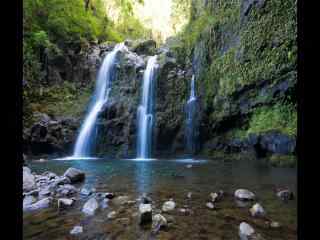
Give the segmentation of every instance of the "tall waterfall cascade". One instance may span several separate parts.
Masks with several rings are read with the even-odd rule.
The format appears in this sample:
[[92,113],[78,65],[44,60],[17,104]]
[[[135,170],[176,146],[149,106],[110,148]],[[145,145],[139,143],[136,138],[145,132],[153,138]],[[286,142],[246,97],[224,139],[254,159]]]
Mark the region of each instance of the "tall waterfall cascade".
[[112,51],[108,54],[106,56],[103,61],[98,73],[96,83],[95,91],[93,96],[92,101],[87,114],[82,125],[78,136],[76,142],[74,150],[73,157],[90,157],[92,146],[93,141],[95,135],[96,123],[98,116],[104,105],[108,102],[109,94],[111,90],[111,83],[114,76],[116,72],[116,67],[117,55],[119,51],[127,49],[123,42],[116,45]]
[[195,149],[195,134],[196,130],[195,127],[195,123],[196,105],[196,100],[197,100],[195,92],[195,77],[193,74],[191,81],[191,85],[190,96],[187,102],[186,109],[186,115],[187,113],[186,120],[186,143],[187,149],[189,153],[194,153]]
[[148,59],[147,66],[143,77],[143,81],[141,102],[138,108],[137,112],[138,128],[137,151],[137,158],[147,159],[151,157],[152,135],[153,126],[154,122],[154,87],[156,74],[156,70],[158,67],[157,60],[157,56],[153,56]]

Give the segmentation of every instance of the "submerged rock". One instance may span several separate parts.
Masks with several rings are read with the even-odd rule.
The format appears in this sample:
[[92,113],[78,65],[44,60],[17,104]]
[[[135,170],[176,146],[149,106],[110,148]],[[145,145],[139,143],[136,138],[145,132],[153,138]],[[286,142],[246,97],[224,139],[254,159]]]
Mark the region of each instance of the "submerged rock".
[[278,196],[281,200],[286,201],[294,199],[294,195],[293,192],[288,189],[278,189],[277,194],[277,198]]
[[83,233],[83,227],[81,226],[75,226],[70,232],[71,235],[75,235]]
[[87,196],[91,195],[92,191],[85,188],[82,188],[80,192],[81,195],[83,195]]
[[219,197],[218,193],[210,193],[211,200],[212,202],[216,202],[217,201]]
[[280,223],[273,221],[270,223],[270,227],[273,228],[279,228],[280,227]]
[[129,197],[127,196],[120,196],[116,198],[113,200],[114,203],[118,205],[122,205],[126,204],[129,200]]
[[140,217],[139,223],[140,225],[147,224],[152,222],[152,209],[151,204],[143,204],[143,203],[139,205],[139,219]]
[[82,209],[82,213],[83,212],[88,215],[94,215],[96,211],[99,207],[99,205],[96,199],[94,198],[90,198],[84,205]]
[[255,231],[250,225],[245,222],[242,222],[239,227],[239,236],[241,240],[245,240],[252,239],[253,235],[254,237]]
[[148,204],[152,202],[152,199],[149,197],[148,197],[146,193],[144,193],[141,198],[141,202],[144,204]]
[[250,207],[250,210],[249,210],[252,216],[255,217],[261,217],[265,216],[266,213],[265,212],[264,208],[258,203],[257,203],[253,205],[251,209]]
[[192,197],[192,192],[188,192],[187,197],[189,199],[193,198]]
[[207,202],[206,205],[209,209],[214,209],[215,207],[213,203],[211,202]]
[[74,168],[70,168],[68,169],[67,169],[63,176],[64,176],[70,179],[71,183],[74,183],[83,181],[85,178],[85,173],[82,171],[78,169]]
[[237,199],[242,200],[254,200],[255,198],[255,194],[250,191],[246,189],[239,189],[235,191],[234,195]]
[[168,201],[167,201],[163,204],[162,209],[163,212],[166,212],[174,210],[176,205],[174,201],[170,200]]
[[116,211],[111,211],[113,212],[108,213],[107,218],[110,219],[114,219],[115,218],[117,214]]
[[159,214],[157,214],[152,217],[152,231],[156,233],[157,232],[162,228],[163,228],[167,227],[168,224],[166,219],[163,215]]

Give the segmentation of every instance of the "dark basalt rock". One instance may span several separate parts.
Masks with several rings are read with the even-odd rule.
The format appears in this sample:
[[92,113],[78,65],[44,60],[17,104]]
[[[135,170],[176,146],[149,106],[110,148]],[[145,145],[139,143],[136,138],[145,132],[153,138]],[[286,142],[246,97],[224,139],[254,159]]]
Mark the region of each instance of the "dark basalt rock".
[[280,154],[290,154],[295,152],[296,145],[296,141],[295,139],[284,134],[279,133],[274,131],[272,131],[261,136],[260,142],[262,149],[264,149],[269,152]]
[[156,42],[154,40],[150,39],[151,40],[139,41],[138,42],[133,44],[133,46],[132,51],[135,52],[140,55],[154,55],[156,50]]

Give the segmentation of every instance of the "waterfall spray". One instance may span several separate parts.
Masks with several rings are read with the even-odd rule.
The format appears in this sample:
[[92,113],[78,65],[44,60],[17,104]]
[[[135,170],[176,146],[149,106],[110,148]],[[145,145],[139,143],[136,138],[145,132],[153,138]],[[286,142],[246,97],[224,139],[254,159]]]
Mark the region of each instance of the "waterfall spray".
[[141,102],[138,108],[137,114],[138,122],[138,132],[137,153],[137,158],[150,158],[151,156],[152,135],[152,131],[154,122],[154,82],[156,70],[158,66],[157,63],[157,56],[151,56],[148,61],[147,67],[144,73],[143,82],[142,95]]
[[92,99],[92,103],[82,125],[78,136],[76,142],[74,150],[73,157],[89,157],[91,153],[91,149],[94,136],[94,131],[96,123],[97,118],[102,108],[108,100],[111,89],[111,82],[114,77],[116,68],[117,53],[123,49],[127,49],[123,42],[120,44],[116,45],[112,52],[106,55],[99,70],[97,78],[95,91]]

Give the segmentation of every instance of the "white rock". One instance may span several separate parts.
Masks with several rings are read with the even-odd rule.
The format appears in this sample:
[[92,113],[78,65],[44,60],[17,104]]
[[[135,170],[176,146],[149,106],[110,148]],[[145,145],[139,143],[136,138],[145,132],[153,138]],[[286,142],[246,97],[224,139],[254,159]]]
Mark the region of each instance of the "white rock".
[[84,205],[82,209],[82,213],[83,212],[88,215],[94,215],[96,210],[98,209],[99,205],[96,199],[94,198],[90,198]]
[[174,210],[176,205],[174,201],[170,200],[168,201],[167,201],[163,204],[162,209],[163,212],[166,212]]
[[214,204],[211,202],[207,202],[206,205],[209,209],[214,209]]
[[192,166],[193,165],[189,164],[185,167],[190,168],[192,168]]
[[36,198],[34,196],[30,195],[26,196],[25,196],[23,200],[23,210],[27,210],[29,205],[34,204],[32,203],[36,202]]
[[49,207],[51,202],[52,202],[52,198],[50,197],[42,199],[37,202],[27,206],[25,209],[25,210],[29,210],[34,211],[32,210],[37,210]]
[[255,198],[255,194],[250,191],[246,189],[239,189],[235,191],[234,195],[237,199],[242,200],[254,200]]
[[108,213],[107,218],[110,219],[114,219],[115,218],[117,214],[116,211],[111,211],[113,212]]
[[255,204],[251,207],[249,211],[250,211],[251,215],[254,217],[261,217],[265,216],[266,212],[265,214],[265,211],[262,206],[258,203]]
[[68,207],[73,205],[74,201],[73,199],[64,198],[60,198],[59,200],[58,198],[58,206],[59,210],[61,208]]
[[81,226],[75,226],[70,232],[71,235],[75,235],[83,233],[83,227]]
[[36,184],[35,177],[31,174],[31,170],[29,168],[25,167],[23,167],[23,191],[25,191],[27,192],[32,190],[36,188]]
[[211,200],[212,202],[216,202],[219,196],[217,193],[210,193]]
[[152,209],[151,204],[143,204],[143,203],[139,205],[139,217],[140,219],[139,224],[144,224],[151,223],[152,221]]
[[161,214],[157,214],[153,216],[152,221],[152,227],[153,231],[159,231],[161,227],[162,228],[163,228],[167,226],[167,222],[166,218],[162,215]]
[[85,188],[82,188],[80,194],[87,196],[89,196],[92,192],[89,190]]
[[188,192],[187,197],[189,199],[193,198],[192,197],[192,192]]
[[255,232],[253,228],[248,224],[244,222],[242,222],[239,227],[239,236],[241,240],[246,240],[253,236],[253,235]]

